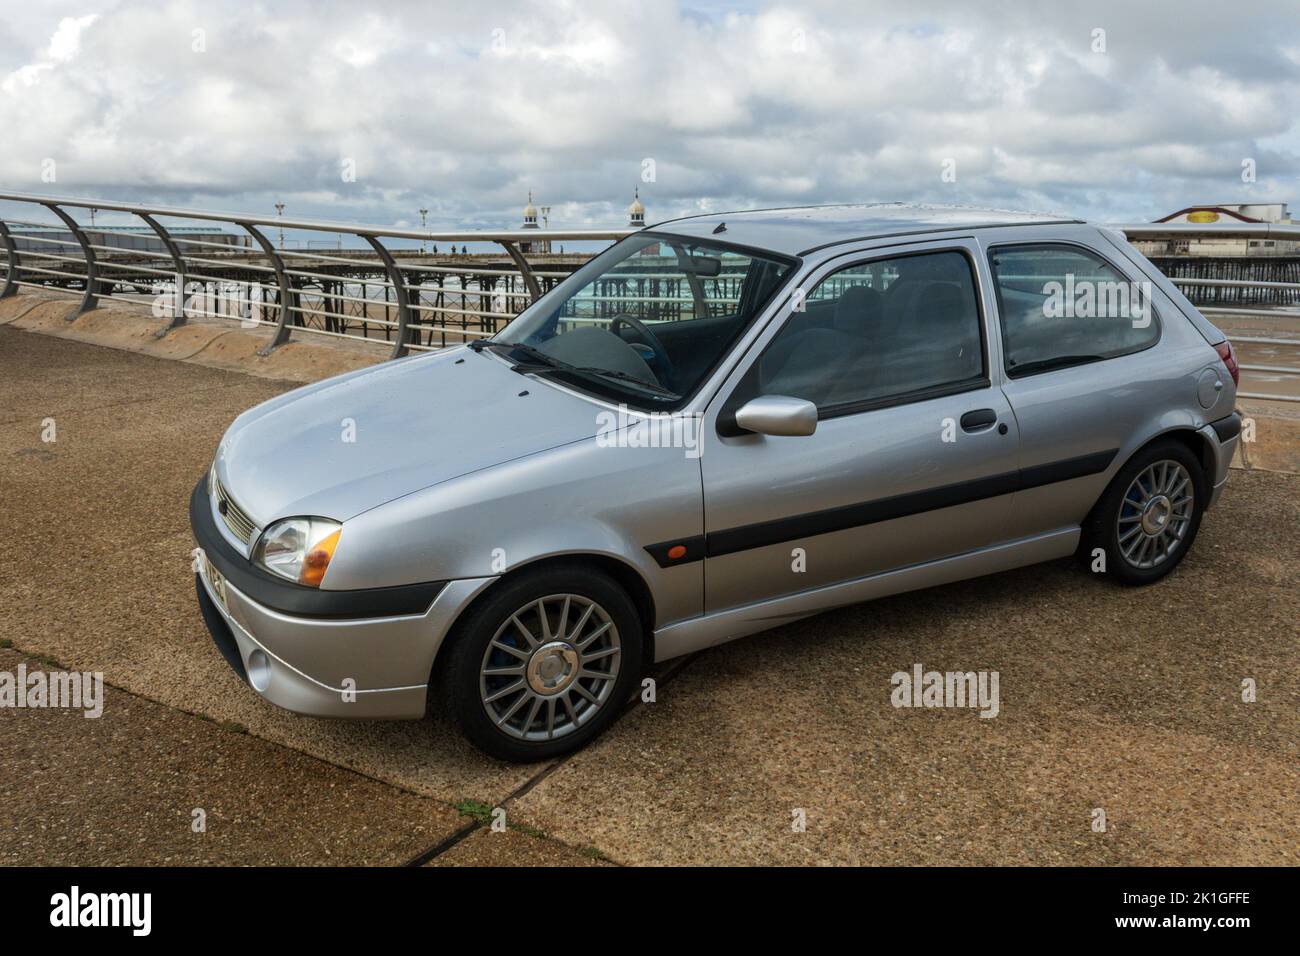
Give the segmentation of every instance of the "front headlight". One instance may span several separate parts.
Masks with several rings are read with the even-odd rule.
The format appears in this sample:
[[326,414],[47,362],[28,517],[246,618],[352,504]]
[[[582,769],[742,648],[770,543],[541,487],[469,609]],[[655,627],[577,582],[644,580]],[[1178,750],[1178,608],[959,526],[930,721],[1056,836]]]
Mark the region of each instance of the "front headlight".
[[341,524],[329,519],[314,517],[283,519],[270,525],[259,538],[253,552],[253,561],[272,573],[296,583],[318,588],[329,566],[341,532]]

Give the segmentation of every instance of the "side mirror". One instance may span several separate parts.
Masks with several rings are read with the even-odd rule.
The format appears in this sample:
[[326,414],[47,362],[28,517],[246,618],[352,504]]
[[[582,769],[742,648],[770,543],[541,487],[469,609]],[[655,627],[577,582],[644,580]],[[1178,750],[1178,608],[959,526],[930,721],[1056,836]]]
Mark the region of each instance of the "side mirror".
[[807,436],[815,433],[818,419],[817,407],[810,401],[787,396],[769,395],[752,399],[735,412],[736,425],[747,431],[772,436]]

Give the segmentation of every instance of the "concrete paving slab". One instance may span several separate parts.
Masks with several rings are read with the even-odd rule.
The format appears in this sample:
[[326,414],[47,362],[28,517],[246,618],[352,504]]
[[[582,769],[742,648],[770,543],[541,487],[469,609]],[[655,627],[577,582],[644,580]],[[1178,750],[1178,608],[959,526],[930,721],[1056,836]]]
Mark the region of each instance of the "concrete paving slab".
[[[0,859],[1,865],[401,865],[462,827],[464,819],[447,804],[407,793],[292,750],[106,687],[102,716],[89,720],[78,710],[0,708]],[[51,666],[9,650],[0,650],[0,671],[16,674],[21,661],[32,671],[48,672]],[[202,810],[203,832],[195,832],[195,810]]]
[[1300,403],[1293,404],[1275,401],[1245,400],[1238,403],[1238,407],[1243,416],[1243,440],[1238,443],[1234,464],[1240,467],[1300,474]]
[[[518,815],[562,842],[592,844],[624,864],[708,863],[973,864],[1033,863],[1295,865],[1300,844],[1295,676],[1300,564],[1300,487],[1294,477],[1238,472],[1184,565],[1163,583],[1141,591],[1117,587],[1065,561],[845,609],[702,653],[650,705],[640,708],[594,746],[572,758],[514,804]],[[893,708],[891,676],[919,662],[928,670],[999,671],[1000,715],[984,720],[973,710]],[[1242,680],[1256,681],[1258,702],[1242,703]],[[1090,829],[1097,808],[1106,813],[1107,832]],[[797,809],[806,817],[806,832],[792,831]]]
[[486,828],[481,828],[426,864],[432,867],[586,867],[613,865],[594,851],[582,851],[551,840],[510,829],[494,833]]
[[[128,352],[90,346],[6,327],[0,340],[0,357],[4,374],[0,378],[0,423],[24,422],[30,426],[30,438],[38,443],[43,418],[74,410],[87,411],[113,408],[126,409],[141,400],[167,398],[186,410],[204,406],[203,395],[212,389],[241,385],[258,402],[295,386],[290,382],[272,384],[229,372],[205,369],[177,362],[145,361]],[[222,413],[230,421],[241,408],[223,402]],[[138,421],[120,414],[104,418],[130,426]]]
[[[188,359],[201,364],[240,371],[252,375],[302,382],[312,382],[374,364],[384,359],[388,353],[377,347],[334,348],[318,341],[288,341],[264,356],[260,352],[271,342],[271,334],[260,331],[235,330],[215,338]],[[310,333],[301,333],[302,338],[311,338]]]
[[[465,798],[503,799],[538,771],[494,762],[470,748],[437,717],[414,722],[338,722],[298,717],[268,705],[239,682],[213,647],[194,602],[187,509],[189,492],[208,466],[221,434],[235,414],[291,385],[2,329],[1,350],[17,337],[35,366],[78,368],[58,390],[58,442],[43,446],[33,405],[53,405],[32,382],[0,382],[0,405],[19,420],[0,424],[0,482],[6,498],[23,505],[0,510],[0,537],[8,543],[0,553],[0,634],[22,650],[50,654],[79,668],[105,671],[111,682],[155,701],[245,725],[255,734],[452,803]],[[188,380],[208,383],[209,391],[174,395],[150,382],[156,376],[165,382],[179,368]],[[140,391],[165,397],[136,399]]]
[[23,296],[12,296],[0,300],[0,325],[9,324],[43,303],[45,299]]
[[154,357],[187,360],[191,359],[205,349],[217,339],[234,333],[235,328],[227,324],[193,322],[173,329],[153,343],[146,353]]
[[141,309],[128,310],[118,307],[100,307],[79,315],[61,328],[51,330],[53,334],[91,344],[134,351],[145,351],[157,340],[157,335],[168,327],[169,320],[152,317],[152,313]]
[[[1138,592],[1113,586],[1063,562],[850,608],[706,652],[664,685],[657,704],[640,707],[594,747],[570,759],[509,806],[512,816],[571,847],[595,846],[617,862],[1009,862],[1295,863],[1297,737],[1295,729],[1300,503],[1300,478],[1237,471],[1186,563],[1162,584]],[[345,723],[297,718],[262,703],[233,676],[211,647],[193,602],[185,501],[228,422],[242,409],[291,385],[0,328],[0,637],[82,669],[103,669],[112,683],[171,706],[242,724],[254,734],[452,804],[466,798],[502,801],[543,769],[506,767],[480,756],[433,717],[416,723]],[[889,705],[889,675],[919,662],[936,670],[998,670],[1002,712],[990,721],[967,711],[897,710]],[[56,411],[60,440],[50,448],[38,440],[46,406]],[[1246,677],[1258,682],[1258,702],[1243,705],[1239,688]],[[1107,833],[1090,830],[1093,809],[1106,810]],[[806,832],[791,831],[793,809],[806,813]]]
[[274,338],[271,326],[244,327],[236,320],[205,316],[191,316],[186,323],[159,336],[170,321],[154,317],[151,310],[103,299],[98,308],[66,321],[78,304],[75,298],[30,294],[13,297],[0,303],[0,324],[12,323],[14,327],[101,346],[191,362],[210,367],[235,370],[248,375],[297,382],[310,382],[384,361],[391,352],[391,344],[379,338],[371,342],[340,339],[303,329],[293,329],[290,341],[264,355],[260,354]]
[[37,306],[26,311],[9,323],[8,327],[42,331],[57,334],[66,327],[68,318],[74,314],[79,305],[79,299],[74,296],[55,296],[46,299]]

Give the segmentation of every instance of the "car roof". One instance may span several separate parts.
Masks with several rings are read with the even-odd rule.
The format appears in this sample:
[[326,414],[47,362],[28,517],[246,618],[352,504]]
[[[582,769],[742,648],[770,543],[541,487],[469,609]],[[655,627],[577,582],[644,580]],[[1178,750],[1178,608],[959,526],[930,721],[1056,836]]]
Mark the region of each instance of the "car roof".
[[958,229],[1083,222],[1077,219],[1048,214],[950,205],[891,202],[775,208],[714,213],[663,221],[652,226],[650,230],[702,238],[716,235],[719,241],[794,255],[802,255],[826,246],[863,239]]

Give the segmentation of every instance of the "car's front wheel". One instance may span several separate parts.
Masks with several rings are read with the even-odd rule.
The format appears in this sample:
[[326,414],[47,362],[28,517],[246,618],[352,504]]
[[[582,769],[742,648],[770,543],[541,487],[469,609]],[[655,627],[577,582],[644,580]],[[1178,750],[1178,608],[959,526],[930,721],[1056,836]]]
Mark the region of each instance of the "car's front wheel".
[[1124,583],[1134,585],[1149,584],[1165,576],[1181,561],[1195,539],[1207,499],[1207,484],[1203,468],[1188,448],[1179,441],[1162,440],[1139,452],[1119,471],[1085,523],[1080,558],[1098,571],[1097,549],[1104,551],[1104,571]]
[[617,716],[639,676],[642,660],[642,625],[632,600],[612,578],[592,568],[568,566],[527,571],[497,586],[467,613],[450,636],[435,688],[451,720],[472,743],[493,757],[516,762],[537,761],[579,749],[604,730]]

